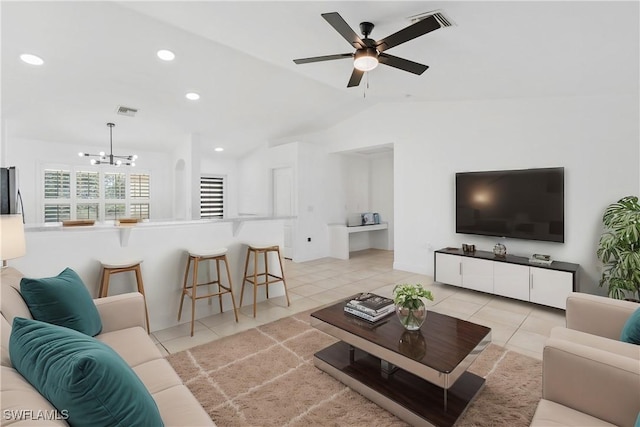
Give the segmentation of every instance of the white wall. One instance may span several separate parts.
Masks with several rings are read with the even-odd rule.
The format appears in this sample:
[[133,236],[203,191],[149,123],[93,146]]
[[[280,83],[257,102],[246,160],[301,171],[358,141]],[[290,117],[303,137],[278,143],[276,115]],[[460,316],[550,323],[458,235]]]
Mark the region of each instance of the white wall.
[[[42,199],[43,195],[42,180],[42,171],[46,165],[75,166],[86,166],[92,169],[97,167],[89,165],[88,157],[78,157],[78,152],[89,152],[96,153],[103,151],[105,147],[80,146],[47,141],[13,138],[7,141],[5,148],[6,154],[2,161],[3,165],[17,167],[19,175],[19,185],[24,205],[25,223],[42,223]],[[170,161],[170,157],[167,153],[132,150],[125,147],[119,147],[116,153],[136,153],[139,157],[136,161],[135,170],[150,173],[151,177],[150,185],[152,203],[150,213],[151,219],[165,219],[172,218],[173,213],[171,192],[165,190],[172,188],[172,175],[165,172],[173,169]]]
[[370,210],[379,213],[382,221],[388,223],[388,249],[394,250],[394,225],[395,221],[394,216],[394,153],[373,155],[370,161]]
[[366,117],[386,117],[386,127],[367,129],[356,125],[365,118],[359,115],[336,126],[324,135],[335,151],[394,142],[394,170],[395,268],[433,275],[433,250],[448,246],[459,246],[462,242],[475,244],[478,249],[491,250],[498,239],[456,234],[454,230],[454,174],[459,171],[507,169],[559,166],[565,167],[565,244],[547,243],[509,239],[504,242],[510,254],[526,256],[535,253],[547,253],[559,260],[581,264],[581,290],[594,293],[604,293],[597,285],[601,270],[595,252],[601,229],[601,215],[605,207],[626,194],[639,194],[639,114],[637,94],[627,96],[606,96],[422,103],[380,104],[366,112]]
[[262,215],[270,215],[272,211],[272,169],[276,168],[289,167],[293,168],[295,182],[297,159],[297,142],[268,148],[266,143],[238,161],[238,210],[239,214]]

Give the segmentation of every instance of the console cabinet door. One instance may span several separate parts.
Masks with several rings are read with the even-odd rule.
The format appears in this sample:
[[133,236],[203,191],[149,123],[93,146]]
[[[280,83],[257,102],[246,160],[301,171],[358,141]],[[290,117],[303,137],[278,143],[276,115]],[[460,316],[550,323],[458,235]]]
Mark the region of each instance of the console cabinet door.
[[488,293],[493,293],[494,289],[493,283],[494,271],[494,262],[492,261],[465,257],[462,261],[462,286],[465,288],[471,289]]
[[529,291],[530,283],[530,270],[528,266],[513,264],[502,262],[496,262],[494,266],[494,293],[503,296],[526,301],[530,299]]
[[451,285],[460,286],[462,285],[461,269],[462,269],[461,263],[462,257],[448,254],[436,253],[435,262],[435,281]]
[[530,301],[536,303],[563,309],[566,309],[566,298],[573,288],[573,277],[571,273],[567,272],[534,267],[530,267]]

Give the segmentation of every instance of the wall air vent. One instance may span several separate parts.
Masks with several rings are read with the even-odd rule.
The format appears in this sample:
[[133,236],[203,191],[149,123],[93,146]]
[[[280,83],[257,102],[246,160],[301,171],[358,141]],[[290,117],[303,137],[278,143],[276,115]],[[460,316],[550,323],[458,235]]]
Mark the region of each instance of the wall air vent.
[[117,114],[126,116],[130,117],[134,117],[138,110],[133,108],[122,106],[118,106],[117,109]]
[[407,18],[411,23],[414,23],[424,19],[430,16],[434,16],[435,18],[442,27],[448,27],[456,25],[449,17],[445,15],[444,11],[440,9],[432,11],[423,13],[411,16]]

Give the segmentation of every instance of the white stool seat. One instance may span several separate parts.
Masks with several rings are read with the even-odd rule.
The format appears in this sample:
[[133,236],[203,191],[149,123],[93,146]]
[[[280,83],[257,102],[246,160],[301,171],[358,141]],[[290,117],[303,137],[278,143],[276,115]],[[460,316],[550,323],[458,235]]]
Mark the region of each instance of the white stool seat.
[[143,260],[139,259],[133,260],[117,260],[101,261],[102,266],[105,268],[117,269],[122,268],[129,268],[134,266],[143,262]]
[[227,254],[227,248],[219,248],[217,249],[207,249],[189,250],[189,255],[193,257],[204,258],[221,256]]

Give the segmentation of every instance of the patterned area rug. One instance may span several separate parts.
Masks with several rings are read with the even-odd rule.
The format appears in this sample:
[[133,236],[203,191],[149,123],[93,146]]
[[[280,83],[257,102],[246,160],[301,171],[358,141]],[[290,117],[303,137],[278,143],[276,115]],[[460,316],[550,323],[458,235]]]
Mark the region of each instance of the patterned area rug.
[[[312,358],[315,352],[335,342],[335,339],[309,326],[309,312],[305,312],[166,357],[176,371],[214,421],[221,427],[236,426],[370,426],[375,419],[375,426],[406,426],[407,424],[315,367]],[[471,365],[470,371],[486,379],[485,386],[455,426],[528,426],[541,396],[541,362],[492,344]]]

